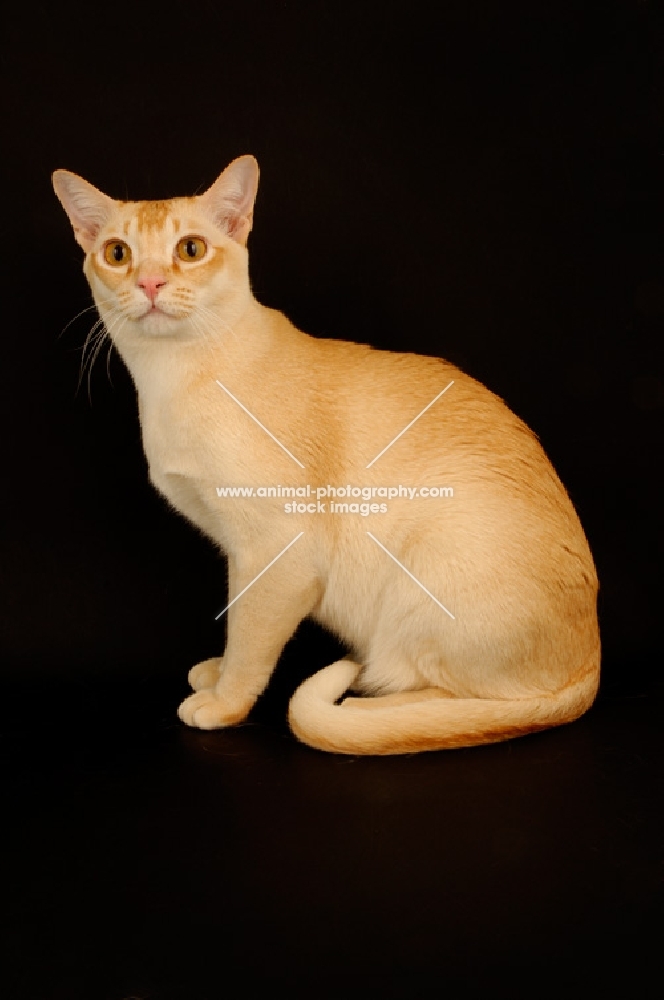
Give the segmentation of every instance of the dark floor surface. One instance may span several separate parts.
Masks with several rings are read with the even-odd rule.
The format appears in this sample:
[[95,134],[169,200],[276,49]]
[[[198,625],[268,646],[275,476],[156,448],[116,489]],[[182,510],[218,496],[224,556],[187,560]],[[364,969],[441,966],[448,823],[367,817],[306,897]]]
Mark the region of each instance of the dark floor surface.
[[274,705],[256,711],[256,721],[226,732],[205,733],[184,728],[174,714],[186,685],[167,676],[161,683],[78,679],[7,686],[3,726],[6,847],[4,996],[24,1000],[214,1000],[231,996],[348,997],[646,997],[658,992],[662,921],[660,824],[662,690],[635,697],[604,694],[584,718],[569,726],[496,746],[392,758],[352,758],[311,751],[289,735]]

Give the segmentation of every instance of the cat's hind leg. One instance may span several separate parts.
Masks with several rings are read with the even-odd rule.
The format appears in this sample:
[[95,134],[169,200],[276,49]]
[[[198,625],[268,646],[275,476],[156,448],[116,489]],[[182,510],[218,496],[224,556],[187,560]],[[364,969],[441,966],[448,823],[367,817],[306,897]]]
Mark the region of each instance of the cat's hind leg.
[[405,648],[399,633],[391,635],[387,629],[380,629],[372,640],[365,663],[351,690],[353,694],[380,696],[432,687],[431,679],[420,670],[418,656],[412,655],[409,649]]

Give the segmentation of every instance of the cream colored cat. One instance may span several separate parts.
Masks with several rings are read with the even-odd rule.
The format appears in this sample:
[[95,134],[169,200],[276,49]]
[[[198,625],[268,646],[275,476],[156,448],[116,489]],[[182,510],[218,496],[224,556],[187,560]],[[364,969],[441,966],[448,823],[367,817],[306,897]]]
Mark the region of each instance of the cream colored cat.
[[[71,172],[56,170],[52,181],[86,256],[84,269],[101,316],[136,385],[143,440],[151,481],[170,503],[218,544],[229,560],[228,638],[224,655],[196,665],[188,675],[194,691],[178,708],[183,722],[208,730],[243,721],[264,689],[285,644],[308,615],[344,639],[354,654],[319,671],[295,691],[288,716],[295,735],[316,748],[352,754],[385,754],[475,745],[505,739],[574,720],[592,704],[599,682],[600,646],[596,613],[597,578],[587,541],[568,496],[532,432],[492,392],[442,360],[310,337],[296,329],[282,314],[257,303],[249,286],[247,249],[258,179],[254,157],[235,159],[204,195],[161,202],[116,202]],[[310,510],[287,513],[284,497],[223,497],[224,487],[307,487],[314,489]],[[373,489],[374,510],[335,511],[314,490],[325,487]],[[385,487],[453,488],[453,497],[392,497],[380,507]],[[345,697],[349,690],[374,697]]]

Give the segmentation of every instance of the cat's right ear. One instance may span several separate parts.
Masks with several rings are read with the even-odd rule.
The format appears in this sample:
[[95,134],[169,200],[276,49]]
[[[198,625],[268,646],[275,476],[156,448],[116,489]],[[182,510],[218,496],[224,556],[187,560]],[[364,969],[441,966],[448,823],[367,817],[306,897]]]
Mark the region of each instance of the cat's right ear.
[[229,165],[206,192],[199,196],[199,202],[210,215],[215,223],[233,239],[242,245],[246,244],[253,222],[253,213],[258,184],[259,172],[257,160],[249,154],[237,158]]
[[76,239],[87,254],[90,250],[99,232],[110,216],[115,206],[115,201],[74,173],[61,169],[55,171],[52,176],[52,181],[56,194],[63,206],[71,222]]

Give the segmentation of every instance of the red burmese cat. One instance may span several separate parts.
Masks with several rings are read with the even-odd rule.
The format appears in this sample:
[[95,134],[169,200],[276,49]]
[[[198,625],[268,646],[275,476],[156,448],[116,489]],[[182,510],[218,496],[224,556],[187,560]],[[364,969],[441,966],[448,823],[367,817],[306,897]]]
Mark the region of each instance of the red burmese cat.
[[[228,638],[224,654],[194,666],[188,677],[195,692],[180,705],[179,716],[188,725],[210,730],[243,721],[267,683],[286,642],[308,615],[346,641],[352,655],[328,666],[303,683],[292,697],[288,719],[296,736],[313,747],[350,754],[387,754],[486,744],[575,720],[592,704],[599,682],[600,648],[596,611],[597,579],[589,547],[572,504],[533,433],[489,390],[443,360],[311,337],[254,299],[248,275],[247,239],[251,229],[259,171],[253,156],[234,160],[203,195],[156,202],[117,202],[67,170],[56,171],[52,180],[85,255],[84,269],[102,320],[134,379],[150,480],[166,499],[218,545],[229,560]],[[224,495],[230,486],[254,490],[254,496]]]

